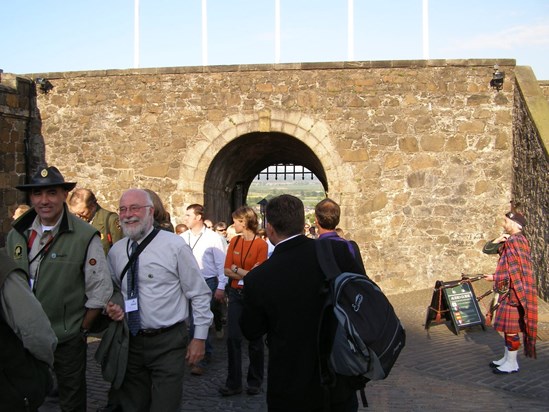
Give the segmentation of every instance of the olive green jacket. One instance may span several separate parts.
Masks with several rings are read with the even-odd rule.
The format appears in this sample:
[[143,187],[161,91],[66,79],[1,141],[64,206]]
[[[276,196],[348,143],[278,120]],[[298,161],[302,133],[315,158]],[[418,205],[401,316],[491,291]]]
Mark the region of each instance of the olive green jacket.
[[97,210],[90,224],[100,232],[101,241],[106,256],[112,245],[122,238],[123,236],[120,226],[118,214],[115,213],[102,208],[101,206],[97,205]]
[[[70,213],[65,205],[64,213],[59,226],[59,230],[40,263],[38,271],[38,279],[34,285],[34,293],[47,315],[60,344],[80,334],[80,329],[86,310],[85,305],[86,301],[84,268],[88,247],[91,241],[98,233],[95,228]],[[28,245],[29,230],[36,216],[36,211],[32,209],[13,223],[13,228],[9,233],[7,238],[6,251],[15,261],[18,266],[26,272],[29,270]]]

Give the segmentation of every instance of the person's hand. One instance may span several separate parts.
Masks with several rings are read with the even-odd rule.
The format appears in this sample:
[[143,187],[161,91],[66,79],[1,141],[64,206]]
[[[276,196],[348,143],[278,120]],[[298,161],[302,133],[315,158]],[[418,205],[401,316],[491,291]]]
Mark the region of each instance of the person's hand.
[[121,321],[124,317],[124,310],[120,307],[121,306],[113,303],[114,302],[109,301],[105,309],[106,309],[107,314],[112,320],[117,321]]
[[488,281],[494,281],[494,276],[491,274],[487,275],[484,275],[484,279]]
[[505,233],[506,234],[503,234],[499,237],[495,239],[494,239],[493,243],[500,243],[504,242],[508,239],[510,235]]
[[223,289],[216,289],[214,293],[214,298],[216,301],[223,302],[225,298],[225,293]]
[[205,339],[197,339],[193,338],[190,342],[188,346],[186,356],[185,358],[188,365],[196,365],[204,358],[205,352]]

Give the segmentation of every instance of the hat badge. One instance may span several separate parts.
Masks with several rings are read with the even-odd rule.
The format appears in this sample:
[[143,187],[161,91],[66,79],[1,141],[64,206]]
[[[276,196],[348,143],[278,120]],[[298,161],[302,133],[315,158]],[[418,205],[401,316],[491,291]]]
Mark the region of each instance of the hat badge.
[[41,176],[45,178],[46,177],[48,176],[48,172],[47,169],[42,169],[41,174]]

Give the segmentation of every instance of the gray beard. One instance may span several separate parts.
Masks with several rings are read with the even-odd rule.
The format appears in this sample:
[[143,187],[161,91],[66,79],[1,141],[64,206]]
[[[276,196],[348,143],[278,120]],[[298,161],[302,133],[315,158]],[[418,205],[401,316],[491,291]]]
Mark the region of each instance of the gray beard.
[[141,221],[139,225],[136,227],[131,228],[127,227],[125,223],[121,221],[120,223],[124,236],[129,237],[131,240],[136,241],[144,237],[145,234],[149,228],[148,222],[146,221]]

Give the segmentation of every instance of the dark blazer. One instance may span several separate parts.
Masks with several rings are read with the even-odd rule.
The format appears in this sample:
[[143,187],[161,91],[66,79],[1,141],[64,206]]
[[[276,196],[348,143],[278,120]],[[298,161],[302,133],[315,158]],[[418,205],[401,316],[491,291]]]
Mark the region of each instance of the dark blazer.
[[[311,411],[322,407],[324,400],[324,393],[320,381],[317,350],[317,339],[320,314],[324,300],[321,293],[324,277],[316,258],[315,240],[300,235],[278,245],[269,259],[261,265],[248,273],[244,280],[244,310],[240,322],[243,334],[250,340],[258,338],[266,334],[269,353],[267,400],[269,411],[302,412]],[[333,242],[334,254],[342,271],[361,273],[345,242]]]

